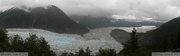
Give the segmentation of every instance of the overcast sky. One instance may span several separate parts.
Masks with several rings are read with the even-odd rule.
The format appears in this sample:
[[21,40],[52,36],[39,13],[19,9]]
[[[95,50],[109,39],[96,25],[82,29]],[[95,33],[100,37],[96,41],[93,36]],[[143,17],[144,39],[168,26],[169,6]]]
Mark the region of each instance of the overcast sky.
[[172,19],[173,18],[180,16],[180,0],[0,0],[0,11],[3,11],[12,7],[18,7],[22,6],[33,7],[43,6],[50,5],[55,5],[59,7],[61,9],[68,15],[84,15],[101,16],[108,16],[117,19],[125,19],[140,20],[157,21],[167,21]]

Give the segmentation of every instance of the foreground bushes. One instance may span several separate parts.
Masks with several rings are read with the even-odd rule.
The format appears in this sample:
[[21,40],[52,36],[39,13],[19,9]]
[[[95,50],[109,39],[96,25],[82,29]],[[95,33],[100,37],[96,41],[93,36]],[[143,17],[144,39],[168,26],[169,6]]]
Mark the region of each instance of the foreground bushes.
[[14,35],[13,37],[8,37],[5,30],[0,29],[0,52],[28,52],[29,56],[55,56],[54,52],[50,50],[50,47],[47,42],[44,38],[39,38],[34,34],[30,34],[30,36],[24,40],[18,35]]
[[99,49],[99,52],[95,54],[92,54],[90,50],[89,49],[88,47],[85,51],[81,48],[77,53],[76,51],[74,55],[74,53],[71,53],[65,52],[58,56],[117,56],[116,50],[114,49]]

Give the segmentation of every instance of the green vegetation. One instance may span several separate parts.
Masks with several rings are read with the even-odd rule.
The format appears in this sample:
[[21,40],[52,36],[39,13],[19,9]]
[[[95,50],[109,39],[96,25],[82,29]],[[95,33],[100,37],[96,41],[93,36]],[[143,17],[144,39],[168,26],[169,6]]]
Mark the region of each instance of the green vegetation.
[[98,53],[97,52],[96,56],[118,56],[115,49],[100,49]]
[[[134,29],[131,34],[131,39],[124,44],[124,49],[121,51],[119,53],[120,56],[151,56],[151,53],[154,52],[165,52],[173,50],[177,48],[179,48],[179,42],[180,44],[179,38],[180,40],[180,31],[178,32],[179,31],[175,31],[174,30],[176,29],[171,29],[167,30],[168,28],[165,28],[164,27],[164,25],[162,25],[163,28],[161,29],[154,30],[144,34],[140,33],[136,34],[136,30]],[[164,31],[161,33],[162,32],[157,33],[157,31],[162,31],[163,29],[165,30],[166,29],[166,31],[164,32]],[[147,38],[147,35],[151,35],[151,37]],[[141,42],[137,41],[141,38],[142,38],[141,41]],[[159,34],[167,34],[168,35],[158,35]],[[143,44],[145,43],[142,44],[142,42],[146,41],[145,42],[147,43]],[[174,34],[173,36],[169,36],[172,34]],[[136,35],[141,35],[141,37],[140,37]],[[168,32],[166,32],[167,31],[169,31],[171,32]],[[157,35],[153,35],[156,34],[157,34]],[[173,31],[173,32],[170,31]],[[165,37],[162,37],[163,36]],[[150,40],[152,41],[149,41]]]
[[135,53],[138,53],[139,48],[138,39],[136,35],[136,29],[134,27],[131,34],[131,39],[127,41],[128,42],[123,45],[125,46],[124,49],[119,53],[121,54],[129,56],[133,56],[137,54]]
[[180,26],[179,27],[180,21],[180,17],[176,17],[178,18],[175,18],[165,23],[158,28],[154,30],[147,32],[145,36],[141,39],[140,44],[143,45],[147,46],[152,49],[154,50],[152,51],[162,51],[160,52],[165,51],[169,51],[175,49],[180,48],[179,46],[178,46],[180,42],[179,38],[179,34]]
[[0,52],[28,52],[29,54],[29,56],[55,56],[55,53],[54,52],[50,50],[50,47],[47,42],[44,38],[38,38],[35,34],[31,34],[29,37],[24,40],[18,35],[16,35],[12,37],[8,37],[5,30],[0,29]]
[[85,51],[82,47],[78,52],[72,53],[65,52],[58,56],[118,56],[118,54],[117,54],[115,49],[99,49],[99,52],[95,54],[92,54],[92,53],[89,49],[88,47]]
[[29,35],[31,36],[25,40],[24,45],[25,50],[27,50],[30,56],[54,56],[54,53],[50,50],[50,46],[48,44],[45,40],[44,38],[38,38],[36,35],[32,34],[33,35]]
[[139,33],[136,33],[136,29],[134,27],[131,34],[131,39],[127,41],[124,45],[124,49],[123,50],[119,52],[119,56],[151,56],[152,50],[152,49],[146,46],[140,45],[138,39],[139,41],[139,36],[138,38]]
[[180,29],[177,34],[177,37],[179,41],[178,42],[178,46],[176,46],[180,48]]
[[4,52],[9,51],[9,47],[10,45],[8,41],[10,39],[7,37],[6,30],[0,30],[0,52]]
[[11,51],[18,52],[25,52],[26,51],[24,45],[24,40],[22,40],[22,37],[21,39],[19,35],[16,35],[12,38],[11,43],[11,47],[10,45]]

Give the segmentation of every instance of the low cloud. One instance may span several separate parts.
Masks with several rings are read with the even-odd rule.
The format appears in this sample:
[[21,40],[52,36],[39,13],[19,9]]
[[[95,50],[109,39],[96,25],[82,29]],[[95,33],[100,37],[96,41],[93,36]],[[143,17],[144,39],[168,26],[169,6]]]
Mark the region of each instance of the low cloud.
[[112,15],[112,18],[117,19],[136,19],[136,17],[131,15],[124,16],[116,15]]
[[30,7],[46,6],[49,5],[55,5],[57,6],[65,12],[66,14],[71,15],[82,15],[89,16],[87,15],[96,16],[108,16],[117,19],[132,19],[143,20],[160,21],[166,21],[171,20],[171,19],[179,16],[180,14],[180,1],[178,0],[0,0],[0,10],[3,11],[10,8],[15,7],[25,6]]

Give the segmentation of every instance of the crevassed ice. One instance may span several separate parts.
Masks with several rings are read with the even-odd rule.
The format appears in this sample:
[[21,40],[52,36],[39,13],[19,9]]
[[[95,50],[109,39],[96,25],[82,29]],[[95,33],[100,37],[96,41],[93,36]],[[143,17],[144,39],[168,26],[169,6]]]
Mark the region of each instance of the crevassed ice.
[[118,52],[123,49],[123,45],[120,44],[122,43],[118,43],[118,42],[114,40],[98,39],[85,39],[88,37],[85,37],[85,38],[79,35],[73,34],[60,34],[44,30],[38,29],[23,29],[13,28],[9,28],[8,30],[7,28],[8,34],[8,36],[13,36],[17,34],[21,36],[24,39],[30,36],[28,35],[31,33],[38,35],[37,36],[45,38],[48,42],[48,44],[52,47],[50,48],[58,54],[65,51],[66,52],[73,52],[73,53],[79,50],[79,48],[84,48],[85,50],[88,46],[93,53],[94,53],[98,52],[99,48],[109,48],[114,49]]

